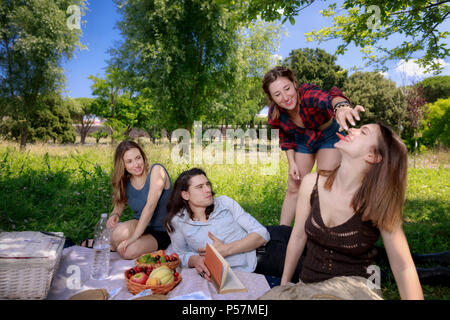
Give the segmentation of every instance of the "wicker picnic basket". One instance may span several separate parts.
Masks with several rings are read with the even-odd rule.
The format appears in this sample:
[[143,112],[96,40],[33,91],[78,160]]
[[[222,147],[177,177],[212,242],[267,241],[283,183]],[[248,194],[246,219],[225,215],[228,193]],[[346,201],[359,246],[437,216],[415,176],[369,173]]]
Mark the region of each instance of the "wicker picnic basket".
[[170,269],[174,270],[178,267],[180,263],[180,259],[173,261],[162,263],[152,263],[154,264],[149,263],[145,263],[139,262],[140,259],[147,254],[143,254],[145,255],[142,255],[138,258],[135,261],[136,266],[143,267],[150,267],[157,268],[165,265],[169,267]]
[[128,270],[124,272],[124,274],[127,286],[129,292],[135,295],[146,289],[150,289],[152,290],[152,294],[161,294],[165,295],[178,285],[178,284],[182,279],[180,274],[177,279],[170,283],[166,285],[162,285],[152,286],[140,284],[131,281],[128,277],[129,270]]
[[23,232],[4,232],[0,233],[0,299],[46,299],[53,277],[57,273],[64,244],[64,240],[63,233],[59,232],[52,236],[38,232],[27,231]]

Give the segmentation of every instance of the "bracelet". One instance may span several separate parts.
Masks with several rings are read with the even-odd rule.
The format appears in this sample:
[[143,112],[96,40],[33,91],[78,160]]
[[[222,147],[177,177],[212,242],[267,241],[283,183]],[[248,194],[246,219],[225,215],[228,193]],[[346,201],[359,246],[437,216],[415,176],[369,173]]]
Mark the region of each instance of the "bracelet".
[[119,218],[119,220],[121,216],[117,213],[114,213],[109,216],[111,217],[115,215],[117,215]]
[[351,103],[349,101],[345,100],[340,102],[339,102],[335,105],[333,110],[334,110],[335,114],[336,112],[339,108],[345,107],[349,107],[352,108]]

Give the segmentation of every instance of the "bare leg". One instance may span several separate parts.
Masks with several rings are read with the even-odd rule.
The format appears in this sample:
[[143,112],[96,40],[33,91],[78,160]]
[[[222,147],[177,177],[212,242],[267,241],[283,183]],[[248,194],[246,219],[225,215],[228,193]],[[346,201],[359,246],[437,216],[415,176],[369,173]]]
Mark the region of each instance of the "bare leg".
[[288,179],[288,189],[286,193],[282,207],[280,221],[280,225],[284,225],[291,226],[293,220],[295,215],[296,206],[298,197],[298,193],[302,178],[307,174],[310,173],[314,165],[315,158],[315,154],[311,154],[299,153],[295,152],[294,157],[295,157],[295,161],[300,172],[300,180],[294,180],[289,174]]
[[115,251],[117,250],[117,246],[123,241],[130,238],[132,235],[137,225],[138,220],[130,220],[121,223],[116,226],[113,230],[111,236],[111,248],[114,252]]
[[157,241],[151,234],[146,234],[144,235],[143,235],[136,241],[127,247],[126,252],[122,255],[121,255],[123,259],[127,259],[130,260],[135,259],[144,254],[147,253],[156,251],[158,246]]
[[[135,259],[141,255],[147,253],[151,252],[156,251],[158,245],[156,240],[153,236],[149,234],[143,235],[136,241],[127,247],[126,251],[121,255],[122,258],[128,260]],[[130,220],[120,224],[113,230],[111,238],[111,246],[112,250],[116,250],[117,246],[123,241],[130,238],[134,232],[138,222],[137,220]]]
[[330,148],[326,149],[319,149],[317,153],[317,168],[321,170],[332,170],[334,169],[340,164],[341,160],[341,156],[340,152],[336,149]]

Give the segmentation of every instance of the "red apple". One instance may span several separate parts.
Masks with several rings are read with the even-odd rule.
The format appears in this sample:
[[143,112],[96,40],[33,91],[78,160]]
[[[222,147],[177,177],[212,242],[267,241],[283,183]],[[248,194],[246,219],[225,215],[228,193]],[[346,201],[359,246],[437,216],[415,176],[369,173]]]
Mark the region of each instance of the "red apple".
[[145,284],[148,278],[148,277],[145,272],[140,272],[138,273],[137,273],[131,277],[130,281],[140,284]]

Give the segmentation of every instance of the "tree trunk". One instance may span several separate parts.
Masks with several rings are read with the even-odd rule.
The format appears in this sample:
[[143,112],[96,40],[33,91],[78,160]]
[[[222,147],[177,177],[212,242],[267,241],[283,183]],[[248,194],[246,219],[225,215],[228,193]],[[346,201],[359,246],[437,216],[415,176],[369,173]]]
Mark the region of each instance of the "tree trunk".
[[86,137],[89,130],[83,123],[84,122],[82,122],[80,130],[80,142],[83,146],[85,143]]
[[26,126],[22,126],[20,132],[21,130],[20,139],[20,149],[23,150],[25,149],[27,141],[28,135],[28,131]]
[[85,144],[86,134],[87,133],[80,132],[80,136],[81,140],[80,142],[83,146]]
[[114,135],[114,131],[112,127],[112,126],[107,127],[111,130],[111,145],[114,146],[115,142]]

